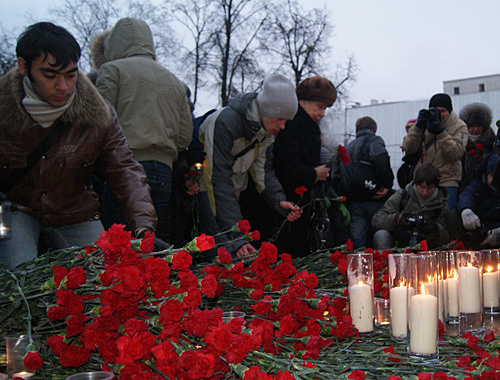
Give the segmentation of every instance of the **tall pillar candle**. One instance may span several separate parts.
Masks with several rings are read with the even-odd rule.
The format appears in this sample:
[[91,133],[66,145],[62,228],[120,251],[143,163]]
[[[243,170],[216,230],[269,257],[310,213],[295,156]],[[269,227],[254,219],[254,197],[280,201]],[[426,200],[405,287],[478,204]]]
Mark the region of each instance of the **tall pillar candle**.
[[374,323],[373,319],[374,313],[373,269],[373,257],[371,253],[353,253],[348,255],[347,269],[349,301],[349,308],[353,323],[360,333],[369,333],[373,331],[374,327]]
[[400,338],[407,338],[408,313],[409,303],[408,289],[410,257],[412,255],[407,253],[405,254],[392,254],[388,255],[388,279],[391,315],[391,333],[393,337]]
[[429,354],[435,354],[437,351],[437,333],[436,333],[438,326],[438,300],[436,296],[429,294],[418,294],[411,297],[410,304],[410,321],[411,319],[410,349],[411,353],[428,355]]
[[460,308],[460,313],[477,313],[481,311],[481,298],[480,300],[481,293],[480,289],[481,285],[480,283],[479,268],[472,266],[458,267],[459,300]]
[[372,289],[369,285],[361,283],[349,287],[349,295],[350,313],[353,323],[360,333],[373,331],[373,296]]
[[484,306],[486,309],[499,307],[500,296],[499,291],[499,280],[497,271],[493,272],[491,271],[492,267],[488,267],[490,270],[483,273],[483,296]]
[[447,278],[448,292],[448,311],[449,317],[454,318],[459,318],[458,290],[458,280],[456,276]]
[[405,338],[407,335],[408,313],[408,287],[401,285],[402,286],[394,287],[390,290],[391,325],[391,330],[392,336],[399,338]]

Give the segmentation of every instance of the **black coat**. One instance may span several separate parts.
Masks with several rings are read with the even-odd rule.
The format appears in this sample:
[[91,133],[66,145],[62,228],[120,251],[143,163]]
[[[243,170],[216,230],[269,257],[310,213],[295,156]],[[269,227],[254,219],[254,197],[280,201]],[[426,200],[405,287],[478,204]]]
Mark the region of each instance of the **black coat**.
[[296,187],[304,186],[308,189],[307,193],[303,195],[303,199],[301,203],[305,203],[306,199],[310,199],[310,195],[316,181],[316,174],[315,167],[321,165],[320,150],[321,152],[321,132],[317,123],[305,112],[303,108],[299,105],[298,111],[293,120],[287,122],[285,128],[278,133],[274,145],[274,166],[277,177],[282,185],[288,200],[297,203],[300,198],[295,192]]

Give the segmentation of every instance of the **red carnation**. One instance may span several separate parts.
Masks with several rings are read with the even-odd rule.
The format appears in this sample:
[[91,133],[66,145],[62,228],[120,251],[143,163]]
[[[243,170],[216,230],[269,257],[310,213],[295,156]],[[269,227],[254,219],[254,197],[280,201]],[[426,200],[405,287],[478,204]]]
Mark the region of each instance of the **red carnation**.
[[420,249],[420,250],[425,251],[429,250],[428,249],[428,246],[426,240],[424,240],[419,243]]
[[249,222],[246,220],[239,220],[237,224],[238,231],[245,235],[248,234],[251,228]]
[[63,348],[59,360],[60,365],[64,367],[79,367],[87,363],[90,356],[90,351],[86,348],[81,346],[77,346],[72,342],[71,345]]
[[364,380],[365,378],[365,373],[361,370],[354,370],[356,371],[352,371],[347,377],[348,379],[359,380]]
[[252,241],[259,241],[261,237],[259,231],[255,230],[250,233],[250,237]]
[[66,276],[68,274],[68,270],[65,268],[64,267],[52,266],[52,268],[54,275],[54,282],[58,288],[61,282]]
[[43,359],[39,353],[37,352],[29,351],[25,356],[23,362],[25,368],[29,370],[36,370],[40,368],[43,364],[44,363]]
[[218,257],[219,262],[222,264],[229,264],[232,262],[232,258],[231,254],[227,251],[227,249],[223,247],[219,247],[217,251]]
[[297,195],[302,196],[306,191],[307,193],[307,188],[304,186],[299,186],[301,187],[297,187],[294,191],[296,195],[297,193]]
[[350,158],[345,147],[341,145],[339,145],[338,148],[338,154],[340,162],[346,165],[350,163]]
[[82,285],[86,283],[86,275],[84,269],[81,267],[72,267],[67,275],[66,283],[66,287],[69,289],[76,289],[80,287]]
[[206,296],[210,298],[212,298],[216,296],[217,286],[217,280],[214,274],[206,274],[201,282],[201,292]]
[[175,254],[172,259],[172,264],[171,269],[178,270],[187,270],[192,263],[192,258],[191,254],[187,251],[185,250],[181,250]]

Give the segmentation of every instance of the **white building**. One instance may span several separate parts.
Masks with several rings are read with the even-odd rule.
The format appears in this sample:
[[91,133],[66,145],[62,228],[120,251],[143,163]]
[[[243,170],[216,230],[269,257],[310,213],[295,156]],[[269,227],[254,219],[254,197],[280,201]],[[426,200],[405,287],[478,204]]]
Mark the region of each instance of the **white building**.
[[[355,122],[359,117],[370,116],[377,122],[378,128],[377,132],[384,140],[391,159],[391,165],[395,174],[401,163],[402,154],[401,145],[406,132],[404,127],[408,120],[416,118],[420,109],[428,108],[429,99],[433,94],[429,94],[429,98],[417,100],[379,103],[373,100],[371,105],[358,105],[348,101],[348,107],[342,112],[333,113],[327,116],[327,121],[333,130],[333,134],[340,144],[345,145],[355,137]],[[495,133],[497,129],[495,123],[500,117],[500,74],[494,75],[443,82],[443,92],[448,93],[452,99],[453,109],[458,115],[463,106],[477,102],[486,104],[492,109],[493,117],[492,127]],[[457,87],[459,94],[454,94]],[[398,187],[396,180],[394,187]]]

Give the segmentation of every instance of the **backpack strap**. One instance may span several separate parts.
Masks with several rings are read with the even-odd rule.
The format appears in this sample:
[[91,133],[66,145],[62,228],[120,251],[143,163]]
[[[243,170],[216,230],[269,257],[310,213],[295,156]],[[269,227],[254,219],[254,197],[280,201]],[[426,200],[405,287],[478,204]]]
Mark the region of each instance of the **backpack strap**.
[[0,186],[0,190],[3,192],[7,191],[23,177],[39,160],[47,151],[59,138],[68,128],[68,124],[64,123],[57,123],[53,128],[33,151],[28,155],[27,159],[27,163],[26,167],[22,167],[15,170],[3,181]]
[[244,155],[256,146],[257,143],[262,142],[266,139],[266,136],[264,136],[260,142],[257,138],[255,139],[247,146],[241,151],[234,155],[233,154],[233,159],[236,160]]

